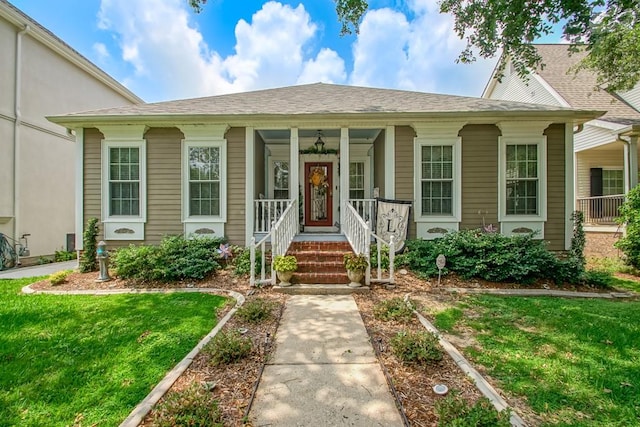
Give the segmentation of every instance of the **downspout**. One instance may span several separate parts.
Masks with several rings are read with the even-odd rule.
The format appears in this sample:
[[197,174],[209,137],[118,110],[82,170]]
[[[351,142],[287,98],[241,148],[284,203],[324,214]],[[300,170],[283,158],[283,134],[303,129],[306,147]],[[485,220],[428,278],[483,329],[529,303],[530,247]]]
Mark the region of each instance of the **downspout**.
[[[22,36],[30,30],[30,25],[25,25],[23,29],[17,33],[16,39],[15,68],[15,84],[14,105],[15,123],[14,121],[13,160],[14,165],[13,190],[13,239],[19,243],[19,213],[20,193],[19,182],[20,172],[19,139],[19,131],[21,123],[21,89]],[[19,254],[17,254],[18,258],[18,264],[20,263],[19,258]]]

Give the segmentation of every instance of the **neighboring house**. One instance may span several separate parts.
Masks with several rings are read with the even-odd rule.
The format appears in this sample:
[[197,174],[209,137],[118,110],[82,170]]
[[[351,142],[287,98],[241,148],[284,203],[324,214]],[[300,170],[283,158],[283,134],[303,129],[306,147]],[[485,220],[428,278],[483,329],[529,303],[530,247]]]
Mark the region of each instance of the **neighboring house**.
[[618,208],[624,200],[624,195],[638,183],[638,137],[640,133],[640,84],[630,91],[623,93],[610,93],[603,89],[597,90],[596,77],[592,72],[583,70],[576,74],[571,68],[585,57],[585,53],[569,54],[568,45],[535,45],[545,65],[543,69],[532,72],[528,81],[522,80],[508,63],[502,81],[498,82],[493,74],[483,94],[484,98],[533,103],[572,108],[607,111],[602,117],[585,123],[583,127],[576,128],[574,139],[576,170],[576,207],[585,213],[586,223],[597,224],[614,223]]
[[477,228],[491,223],[506,235],[536,230],[557,251],[569,247],[572,229],[569,218],[573,209],[573,127],[599,116],[601,112],[484,99],[319,83],[219,96],[123,107],[49,117],[50,121],[74,130],[77,137],[78,165],[82,165],[76,233],[81,233],[83,221],[96,216],[102,223],[103,238],[113,247],[133,243],[158,243],[165,234],[226,236],[231,243],[247,246],[253,237],[269,229],[271,223],[288,204],[296,213],[291,233],[298,233],[298,216],[305,233],[344,233],[346,212],[352,212],[348,203],[366,205],[358,209],[368,219],[373,196],[414,202],[408,231],[411,238],[435,238],[450,230]]
[[72,249],[73,243],[71,238],[75,230],[75,176],[76,152],[75,137],[64,128],[46,120],[44,116],[98,108],[102,108],[140,103],[140,99],[54,35],[5,0],[0,0],[0,116],[0,232],[13,240],[26,242],[20,238],[27,234],[31,257],[49,255],[60,249]]

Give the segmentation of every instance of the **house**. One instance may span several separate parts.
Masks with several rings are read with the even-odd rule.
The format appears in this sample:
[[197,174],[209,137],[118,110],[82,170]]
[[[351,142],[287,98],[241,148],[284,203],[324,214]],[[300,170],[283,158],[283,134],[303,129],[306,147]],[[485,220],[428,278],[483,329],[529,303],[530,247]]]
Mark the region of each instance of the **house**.
[[5,0],[0,0],[0,113],[0,232],[13,242],[28,243],[32,261],[39,256],[52,255],[56,250],[73,249],[73,234],[75,230],[75,180],[76,150],[75,137],[65,128],[47,121],[44,116],[90,109],[112,107],[140,103],[140,99],[61,40]]
[[576,207],[584,213],[587,224],[613,224],[619,207],[624,200],[624,195],[638,183],[638,137],[640,133],[640,84],[630,91],[623,93],[610,93],[605,88],[597,90],[596,76],[586,69],[574,74],[572,68],[587,54],[583,52],[570,54],[566,44],[543,44],[535,46],[545,65],[542,69],[532,71],[529,79],[525,80],[516,74],[509,63],[505,70],[505,76],[499,82],[493,74],[484,91],[482,98],[523,102],[581,109],[607,111],[604,115],[575,129],[574,139],[576,196]]
[[274,220],[287,216],[289,236],[353,233],[348,221],[355,211],[367,221],[374,196],[412,202],[413,208],[408,226],[409,238],[435,238],[450,230],[477,228],[490,223],[507,235],[536,230],[553,251],[569,248],[573,225],[569,219],[573,209],[573,128],[603,113],[563,107],[414,92],[317,83],[209,97],[111,108],[49,117],[50,121],[75,131],[80,174],[76,234],[81,234],[83,221],[96,216],[102,224],[102,238],[112,247],[136,243],[158,243],[165,234],[225,236],[233,244],[249,245],[255,237],[270,231]]

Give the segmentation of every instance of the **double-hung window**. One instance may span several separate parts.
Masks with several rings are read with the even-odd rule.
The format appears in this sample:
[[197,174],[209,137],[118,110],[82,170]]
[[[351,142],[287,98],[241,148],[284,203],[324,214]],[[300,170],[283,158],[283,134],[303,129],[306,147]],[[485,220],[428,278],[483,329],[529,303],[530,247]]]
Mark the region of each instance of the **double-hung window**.
[[349,199],[365,199],[365,163],[362,161],[356,161],[354,162],[350,162],[349,167]]
[[273,162],[273,199],[289,199],[289,162],[287,161],[278,160]]
[[619,195],[624,193],[624,177],[622,169],[602,169],[602,193],[604,196],[613,195]]
[[420,151],[420,167],[421,211],[421,216],[452,216],[454,213],[454,145],[422,145]]
[[108,211],[110,217],[117,216],[138,216],[140,213],[140,147],[111,147],[108,149],[109,165],[108,180],[109,184]]
[[506,150],[506,215],[539,215],[540,179],[538,164],[539,160],[538,148],[538,144],[507,144],[505,148]]
[[214,217],[220,215],[220,188],[221,184],[220,171],[220,147],[210,146],[188,146],[188,217]]

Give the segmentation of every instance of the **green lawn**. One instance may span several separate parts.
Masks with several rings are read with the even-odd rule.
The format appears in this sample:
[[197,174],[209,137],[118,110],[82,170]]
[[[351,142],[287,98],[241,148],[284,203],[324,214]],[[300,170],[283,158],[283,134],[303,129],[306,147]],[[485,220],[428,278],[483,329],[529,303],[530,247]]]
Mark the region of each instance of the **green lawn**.
[[640,301],[580,300],[576,299],[476,296],[466,298],[460,307],[466,311],[463,317],[453,308],[451,315],[440,315],[444,326],[449,326],[453,318],[457,325],[465,324],[476,330],[482,351],[468,349],[466,353],[473,361],[486,367],[490,375],[500,381],[500,387],[513,395],[524,397],[532,409],[544,418],[543,426],[640,426]]
[[212,295],[192,293],[153,295],[77,296],[20,295],[21,287],[37,279],[0,280],[0,426],[54,426],[81,425],[117,426],[179,360],[183,358],[216,324],[215,311],[225,304],[225,298]]

